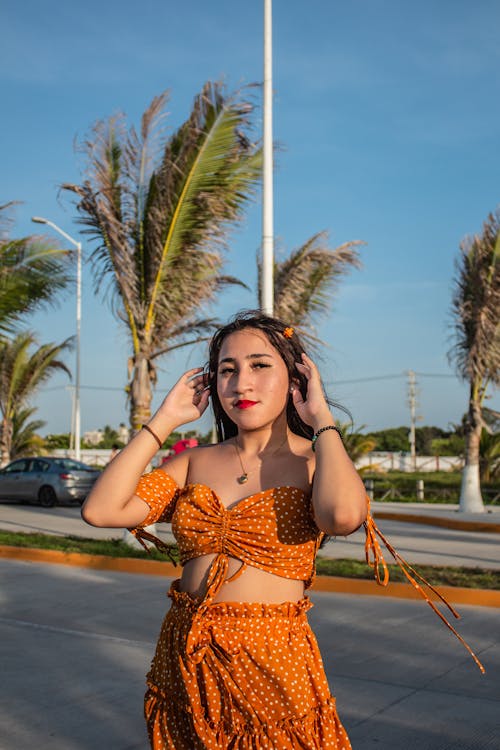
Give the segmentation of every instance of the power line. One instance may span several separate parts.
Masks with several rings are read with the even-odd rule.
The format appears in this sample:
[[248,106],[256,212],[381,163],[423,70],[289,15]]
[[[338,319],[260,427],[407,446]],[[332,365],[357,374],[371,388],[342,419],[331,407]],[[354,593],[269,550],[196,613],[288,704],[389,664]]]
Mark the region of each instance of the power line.
[[[391,374],[352,379],[329,381],[329,384],[333,384],[337,385],[379,381],[394,379],[400,379],[407,378],[407,371],[397,374]],[[420,377],[439,378],[446,378],[457,379],[455,375],[439,373],[423,373],[416,371],[412,371]]]
[[[391,374],[370,376],[359,378],[329,381],[325,385],[337,385],[364,383],[389,380],[402,379],[406,379],[408,371],[395,374]],[[80,389],[89,390],[121,392],[125,392],[126,387],[91,385],[80,385]],[[455,375],[440,373],[425,373],[414,371],[419,377],[456,379]],[[38,390],[45,392],[51,392],[69,389],[76,387],[72,385],[55,386],[42,388]],[[155,393],[167,393],[169,389],[156,389]]]
[[[80,385],[80,389],[92,390],[113,391],[118,391],[122,392],[126,389],[123,387],[100,386],[90,385],[88,386],[84,385]],[[45,392],[51,392],[63,390],[71,390],[76,386],[72,385],[63,385],[59,386],[56,386],[41,388],[38,390]]]
[[376,376],[372,376],[361,378],[351,379],[345,380],[341,380],[329,381],[334,383],[336,385],[357,383],[377,381],[381,380],[398,379],[405,377],[404,373],[399,374],[393,374]]

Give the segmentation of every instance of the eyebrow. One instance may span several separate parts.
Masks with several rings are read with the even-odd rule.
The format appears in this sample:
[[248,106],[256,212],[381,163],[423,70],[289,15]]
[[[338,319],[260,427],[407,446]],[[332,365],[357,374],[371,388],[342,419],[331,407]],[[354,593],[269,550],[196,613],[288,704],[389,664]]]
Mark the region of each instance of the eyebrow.
[[[264,357],[272,358],[272,355],[264,353],[254,353],[256,354],[251,354],[246,356],[245,359],[258,359]],[[235,358],[231,357],[227,357],[225,358],[224,358],[219,361],[219,365],[223,363],[231,362],[235,362]]]

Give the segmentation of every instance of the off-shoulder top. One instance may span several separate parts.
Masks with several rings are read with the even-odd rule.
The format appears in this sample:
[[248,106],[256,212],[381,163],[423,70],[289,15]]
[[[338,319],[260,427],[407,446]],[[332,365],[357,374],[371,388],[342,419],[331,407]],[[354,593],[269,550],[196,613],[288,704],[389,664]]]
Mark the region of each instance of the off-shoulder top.
[[[135,493],[151,507],[149,513],[140,526],[132,531],[139,540],[148,539],[157,543],[142,527],[158,522],[170,522],[178,545],[181,564],[201,555],[216,554],[209,571],[207,591],[202,603],[207,604],[212,601],[225,581],[236,579],[248,565],[289,579],[303,580],[308,588],[314,579],[316,554],[323,535],[314,522],[309,496],[300,488],[286,486],[267,489],[245,497],[226,509],[214,490],[202,484],[192,483],[180,488],[166,472],[161,469],[147,474],[140,479]],[[242,564],[236,574],[227,580],[229,557],[237,558]]]
[[[270,488],[243,498],[226,508],[214,490],[204,484],[191,483],[181,487],[162,469],[157,469],[141,477],[134,493],[149,505],[149,512],[141,524],[130,530],[147,550],[146,540],[167,552],[169,547],[143,528],[158,522],[171,522],[172,530],[177,542],[182,566],[193,558],[209,554],[216,555],[209,569],[206,594],[200,602],[198,610],[199,616],[209,606],[224,583],[236,579],[249,565],[285,578],[304,581],[306,588],[312,585],[315,574],[315,558],[324,535],[314,523],[310,498],[302,489],[289,486]],[[411,584],[415,587],[433,610],[463,644],[484,673],[484,668],[470,648],[432,601],[422,587],[426,586],[444,603],[456,618],[461,617],[441,594],[398,554],[379,529],[371,516],[369,498],[367,518],[364,524],[366,536],[365,550],[367,563],[372,567],[377,583],[386,587],[389,580],[389,572],[377,536],[382,541]],[[233,576],[227,578],[229,556],[241,560],[241,566]]]

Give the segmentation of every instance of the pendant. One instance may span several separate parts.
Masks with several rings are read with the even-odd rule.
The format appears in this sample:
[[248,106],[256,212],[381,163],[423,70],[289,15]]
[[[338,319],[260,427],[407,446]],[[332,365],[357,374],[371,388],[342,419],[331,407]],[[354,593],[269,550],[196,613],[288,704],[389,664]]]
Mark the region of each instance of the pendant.
[[249,474],[245,473],[244,474],[236,478],[239,484],[243,484],[247,482],[248,480],[248,475]]

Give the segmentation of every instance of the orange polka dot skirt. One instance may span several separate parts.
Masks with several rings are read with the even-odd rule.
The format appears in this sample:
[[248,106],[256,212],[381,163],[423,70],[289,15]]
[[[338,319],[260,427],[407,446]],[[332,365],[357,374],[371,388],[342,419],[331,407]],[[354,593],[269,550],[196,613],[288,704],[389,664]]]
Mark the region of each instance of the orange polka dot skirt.
[[152,666],[147,678],[148,688],[145,698],[145,712],[151,746],[155,750],[341,750],[351,750],[349,739],[337,715],[334,698],[330,693],[316,639],[308,623],[306,612],[312,605],[306,597],[298,603],[267,604],[257,603],[199,603],[188,594],[179,592],[176,580],[169,591],[172,605],[164,620]]

